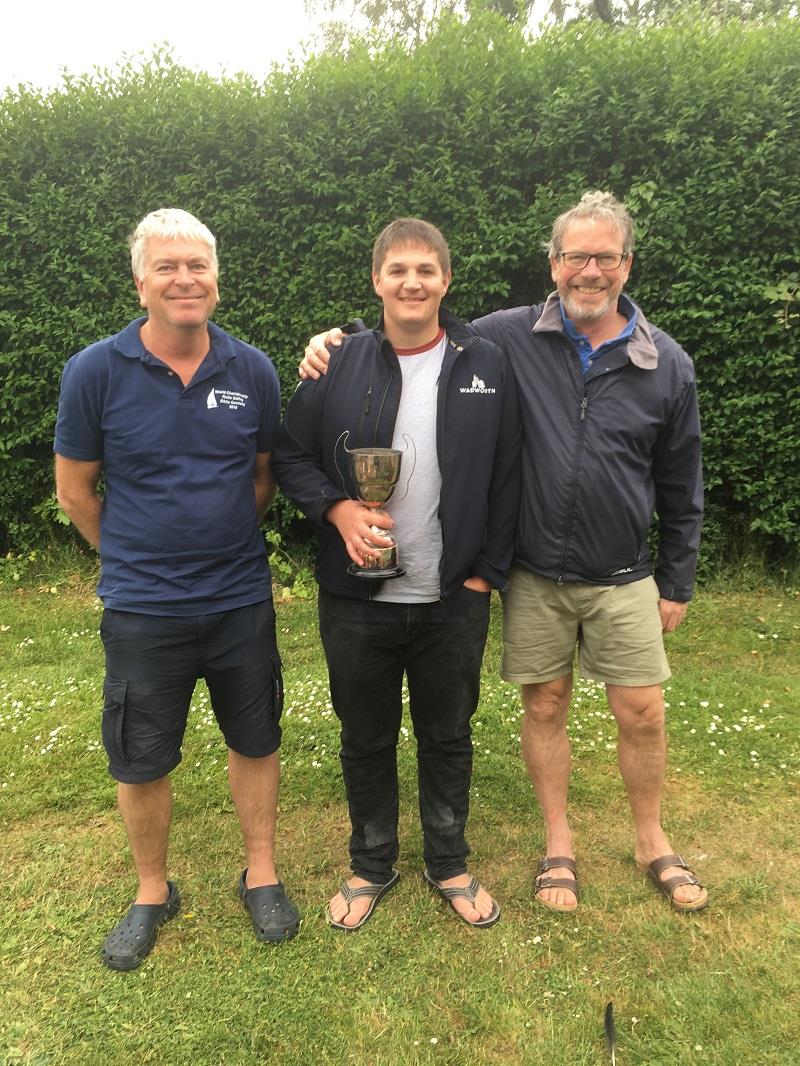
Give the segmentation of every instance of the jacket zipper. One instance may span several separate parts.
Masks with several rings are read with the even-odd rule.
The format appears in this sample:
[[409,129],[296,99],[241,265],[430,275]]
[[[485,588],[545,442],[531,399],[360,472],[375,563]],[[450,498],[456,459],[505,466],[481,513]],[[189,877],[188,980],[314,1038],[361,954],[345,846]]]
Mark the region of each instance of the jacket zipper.
[[579,409],[578,426],[579,434],[577,452],[578,461],[575,465],[575,478],[567,527],[565,531],[564,544],[559,575],[557,585],[564,585],[564,572],[570,539],[579,479],[582,466],[582,456],[585,440],[585,421],[588,404],[588,396],[585,382],[583,383],[584,393]]

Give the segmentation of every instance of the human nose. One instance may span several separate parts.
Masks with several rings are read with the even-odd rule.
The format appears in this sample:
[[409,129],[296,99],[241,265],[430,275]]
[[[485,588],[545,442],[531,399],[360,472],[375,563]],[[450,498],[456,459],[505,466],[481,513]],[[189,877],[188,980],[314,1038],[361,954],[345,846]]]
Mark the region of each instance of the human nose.
[[193,276],[187,265],[179,265],[176,272],[175,280],[177,284],[184,286],[191,286],[193,283]]
[[415,289],[419,287],[420,283],[419,277],[417,276],[415,272],[411,271],[404,277],[404,287],[411,289]]
[[598,276],[603,273],[597,263],[597,259],[596,255],[590,255],[588,261],[581,271],[582,274],[589,274],[593,276]]

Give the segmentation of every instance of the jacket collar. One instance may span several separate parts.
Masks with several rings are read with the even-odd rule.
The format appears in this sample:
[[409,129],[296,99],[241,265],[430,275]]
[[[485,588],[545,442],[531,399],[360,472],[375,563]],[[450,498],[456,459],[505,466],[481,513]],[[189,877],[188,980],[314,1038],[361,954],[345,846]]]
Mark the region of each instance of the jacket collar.
[[[656,369],[658,362],[658,353],[652,337],[652,331],[640,308],[622,294],[620,298],[621,310],[625,313],[626,306],[636,310],[636,324],[630,337],[625,344],[629,361],[639,368],[649,370]],[[549,295],[533,328],[533,332],[558,332],[564,335],[563,325],[560,308],[560,298],[556,291]]]
[[[462,347],[476,342],[479,338],[468,330],[460,319],[442,305],[440,305],[438,316],[439,325],[444,328],[448,339],[455,341]],[[384,317],[382,312],[376,328],[383,335]]]

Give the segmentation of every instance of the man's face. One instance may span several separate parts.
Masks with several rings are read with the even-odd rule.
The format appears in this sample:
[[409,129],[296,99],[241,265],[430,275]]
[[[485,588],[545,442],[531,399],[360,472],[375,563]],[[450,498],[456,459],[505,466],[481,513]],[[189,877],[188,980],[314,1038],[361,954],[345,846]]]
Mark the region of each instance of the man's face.
[[155,325],[172,329],[191,328],[204,325],[212,313],[219,299],[216,276],[209,247],[202,241],[149,237],[145,246],[143,277],[135,279],[141,306],[147,310],[150,321]]
[[[586,266],[577,269],[566,266],[560,257],[550,259],[551,273],[567,316],[578,326],[582,323],[589,325],[597,323],[616,312],[617,302],[630,271],[633,256],[629,256],[615,269],[600,269],[595,259],[590,259]],[[620,231],[611,223],[584,219],[574,221],[565,230],[561,252],[578,254],[623,253],[623,240]]]
[[390,248],[378,273],[372,273],[374,289],[384,304],[384,318],[386,325],[407,333],[422,333],[435,329],[438,323],[438,312],[441,301],[447,291],[451,276],[450,272],[444,273],[437,255],[432,249],[418,245],[405,245]]

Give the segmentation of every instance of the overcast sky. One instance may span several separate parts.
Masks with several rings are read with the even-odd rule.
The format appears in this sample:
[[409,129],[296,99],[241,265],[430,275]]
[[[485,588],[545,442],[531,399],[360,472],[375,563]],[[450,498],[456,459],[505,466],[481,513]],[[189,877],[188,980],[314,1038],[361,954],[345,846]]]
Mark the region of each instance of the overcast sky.
[[[57,87],[64,69],[74,76],[89,72],[95,67],[114,67],[120,60],[143,52],[150,55],[155,47],[168,41],[177,60],[188,67],[203,69],[214,75],[244,71],[262,79],[276,62],[282,64],[291,52],[301,62],[317,27],[306,15],[303,0],[134,0],[115,6],[115,0],[2,0],[0,19],[0,91],[26,82],[41,90]],[[547,8],[546,0],[536,0],[531,21],[535,24]]]
[[38,88],[55,88],[65,67],[72,74],[84,74],[93,68],[114,66],[119,59],[144,51],[150,53],[154,46],[169,41],[177,59],[187,66],[201,68],[211,73],[247,71],[258,77],[267,74],[274,61],[282,62],[292,50],[299,59],[303,57],[302,42],[310,37],[314,28],[305,13],[303,0],[161,0],[137,0],[117,5],[111,0],[6,0],[0,20],[0,91],[24,81]]

